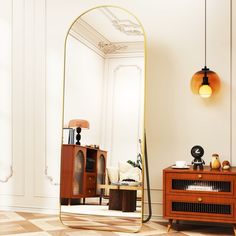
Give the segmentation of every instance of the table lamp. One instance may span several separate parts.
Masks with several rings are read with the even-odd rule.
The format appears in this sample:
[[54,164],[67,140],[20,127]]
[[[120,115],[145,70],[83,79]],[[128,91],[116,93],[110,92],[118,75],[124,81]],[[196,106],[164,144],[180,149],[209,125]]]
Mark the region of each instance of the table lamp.
[[81,133],[80,135],[82,128],[85,129],[89,129],[89,122],[87,120],[79,119],[72,119],[74,120],[70,120],[69,123],[68,127],[71,128],[73,128],[73,130],[76,130],[76,144],[78,145],[82,144],[80,142],[81,137]]

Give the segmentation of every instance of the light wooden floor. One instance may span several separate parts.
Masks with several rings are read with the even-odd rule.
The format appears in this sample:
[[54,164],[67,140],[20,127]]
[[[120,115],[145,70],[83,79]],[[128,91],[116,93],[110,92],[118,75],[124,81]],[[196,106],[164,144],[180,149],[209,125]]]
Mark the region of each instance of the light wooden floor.
[[[8,235],[17,236],[17,235],[24,236],[66,236],[73,236],[77,235],[86,236],[112,236],[118,235],[122,236],[131,235],[131,233],[124,233],[112,232],[98,231],[71,229],[63,225],[60,221],[57,215],[47,215],[34,213],[12,212],[0,211],[0,235],[10,236]],[[172,229],[170,233],[166,233],[166,224],[162,223],[149,222],[143,226],[141,232],[134,234],[138,236],[143,235],[153,235],[168,236],[166,235],[175,236],[182,236],[186,235],[193,236],[205,236],[203,235],[211,236],[215,235],[224,236],[234,235],[231,227],[204,226],[184,224],[180,224],[178,227],[178,231]]]

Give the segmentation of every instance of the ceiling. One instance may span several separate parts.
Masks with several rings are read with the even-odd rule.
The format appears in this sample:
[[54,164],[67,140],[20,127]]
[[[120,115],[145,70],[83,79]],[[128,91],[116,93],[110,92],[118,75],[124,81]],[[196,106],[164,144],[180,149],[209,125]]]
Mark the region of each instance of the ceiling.
[[115,7],[102,7],[90,11],[83,15],[78,21],[82,20],[88,24],[110,42],[140,42],[144,41],[142,29],[140,25],[134,17],[129,13],[119,8]]

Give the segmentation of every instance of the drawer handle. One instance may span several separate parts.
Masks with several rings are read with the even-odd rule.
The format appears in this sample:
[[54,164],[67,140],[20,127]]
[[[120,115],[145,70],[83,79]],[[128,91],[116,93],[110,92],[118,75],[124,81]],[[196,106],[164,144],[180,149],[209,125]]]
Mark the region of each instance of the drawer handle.
[[196,200],[198,200],[198,202],[202,202],[202,198],[200,197]]
[[89,180],[92,180],[91,176],[90,178],[89,176]]
[[91,193],[91,190],[87,191],[90,193]]
[[198,178],[201,179],[202,177],[201,173],[200,175],[199,173]]

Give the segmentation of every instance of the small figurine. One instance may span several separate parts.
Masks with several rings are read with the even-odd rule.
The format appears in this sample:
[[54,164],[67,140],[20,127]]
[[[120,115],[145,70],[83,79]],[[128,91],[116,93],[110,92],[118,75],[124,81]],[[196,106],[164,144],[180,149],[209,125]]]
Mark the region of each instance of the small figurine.
[[217,154],[212,154],[212,162],[211,160],[210,165],[211,169],[218,169],[222,166],[221,165],[219,158],[219,155]]
[[194,146],[191,150],[191,154],[194,158],[193,162],[192,160],[193,168],[195,170],[199,169],[198,168],[198,166],[201,171],[203,169],[203,165],[205,165],[205,163],[203,159],[201,158],[204,154],[204,150],[201,146],[198,145]]
[[223,170],[227,170],[231,168],[230,163],[230,162],[226,160],[222,162],[222,168]]

